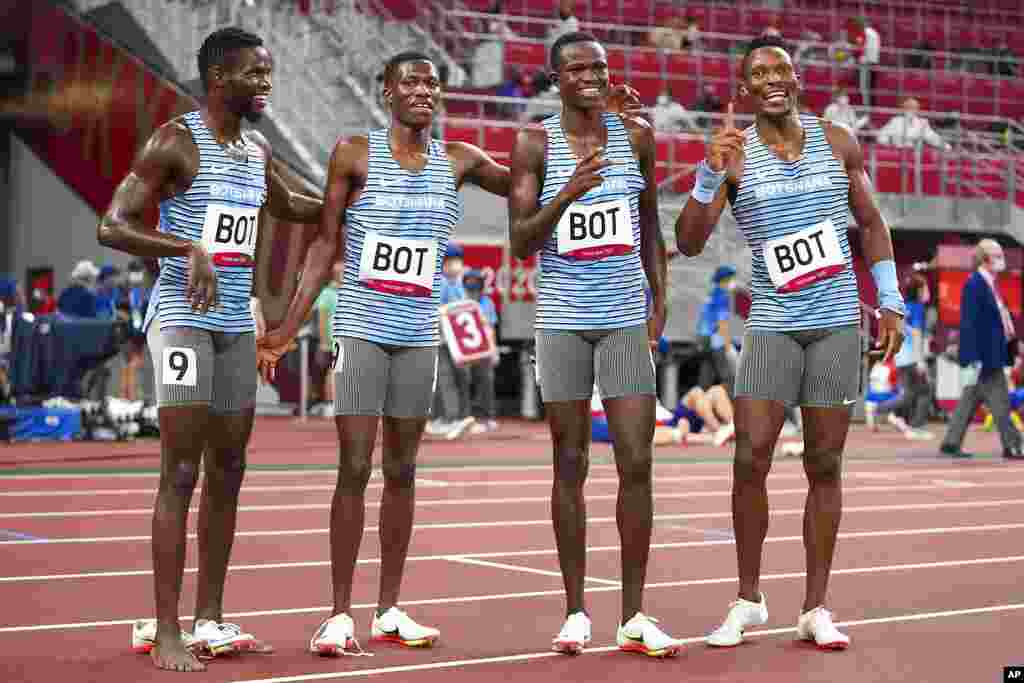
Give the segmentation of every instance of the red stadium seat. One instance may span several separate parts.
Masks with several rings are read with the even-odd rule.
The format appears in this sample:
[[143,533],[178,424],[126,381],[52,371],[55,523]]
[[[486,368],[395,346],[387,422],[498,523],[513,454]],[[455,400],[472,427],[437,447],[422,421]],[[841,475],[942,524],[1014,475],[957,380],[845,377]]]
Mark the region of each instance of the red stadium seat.
[[659,50],[637,48],[630,51],[629,58],[629,69],[631,74],[641,73],[646,75],[661,74],[661,55]]
[[868,172],[874,174],[872,180],[877,191],[887,193],[903,193],[903,172],[902,168],[903,156],[902,150],[898,148],[884,145],[877,144],[873,146],[868,166]]
[[506,66],[511,65],[527,66],[537,68],[545,68],[546,62],[546,48],[544,44],[539,42],[525,43],[527,42],[506,41],[504,48],[504,57]]
[[674,51],[667,54],[666,67],[667,75],[672,78],[689,78],[697,80],[699,72],[699,66],[696,58],[685,52]]
[[649,0],[621,0],[622,23],[629,25],[647,25],[651,23],[652,15],[652,8]]
[[654,104],[663,87],[664,83],[660,76],[634,76],[629,79],[629,83],[639,92],[641,102],[649,105]]
[[461,125],[449,124],[445,126],[444,136],[446,141],[458,141],[470,143],[482,147],[482,129],[477,126]]
[[626,52],[623,48],[609,47],[607,50],[607,58],[609,69],[614,72],[625,72],[626,68]]
[[503,152],[508,153],[512,150],[518,130],[516,126],[495,126],[489,125],[484,127],[484,148],[489,151]]
[[901,93],[905,96],[914,95],[930,95],[932,88],[932,72],[919,69],[904,69],[903,73],[901,89]]
[[892,41],[894,47],[905,48],[910,48],[920,41],[920,31],[917,19],[899,19],[894,22],[894,31]]
[[689,136],[677,136],[674,147],[674,152],[675,156],[674,161],[677,164],[690,164],[695,165],[705,158],[706,149],[703,140]]
[[[535,16],[549,18],[557,17],[557,11],[558,3],[552,0],[524,0],[522,11],[529,16]],[[512,9],[506,5],[505,12],[512,14]]]
[[689,109],[696,100],[698,95],[698,82],[694,79],[686,77],[678,78],[670,74],[666,82],[674,99],[685,107]]
[[707,30],[718,33],[735,33],[739,31],[741,26],[742,16],[740,10],[733,7],[721,6],[714,6],[709,13]]
[[[611,23],[615,24],[619,23],[618,0],[589,0],[589,20],[593,22],[602,23]],[[577,11],[581,16],[585,14],[580,7]]]
[[729,81],[731,73],[731,63],[727,57],[716,57],[704,54],[700,60],[701,66],[701,72],[704,77],[716,80],[722,80]]

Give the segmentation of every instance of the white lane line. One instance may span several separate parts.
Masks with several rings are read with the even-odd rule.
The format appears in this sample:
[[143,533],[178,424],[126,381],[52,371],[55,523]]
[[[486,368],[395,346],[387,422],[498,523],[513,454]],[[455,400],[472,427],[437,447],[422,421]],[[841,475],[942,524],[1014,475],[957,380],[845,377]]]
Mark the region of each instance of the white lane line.
[[[838,539],[853,539],[926,535],[944,535],[954,533],[973,533],[1024,529],[1024,523],[1007,523],[979,525],[850,532],[839,532]],[[0,577],[0,583],[43,582],[50,581],[151,576],[153,570],[117,570],[90,572],[40,575],[28,575]],[[553,548],[545,549],[428,555],[414,555],[407,557],[407,562],[459,560],[480,560],[492,558],[522,558],[557,555],[557,550]],[[246,571],[330,567],[330,560],[273,563],[235,564],[229,566],[228,571]],[[651,543],[651,551],[735,545],[732,536],[718,540],[687,541],[679,542]],[[768,536],[764,543],[802,542],[802,535]],[[585,550],[590,553],[620,551],[620,545],[590,546]],[[382,558],[366,558],[357,560],[357,564],[372,565],[380,564]],[[184,571],[188,574],[197,573],[198,567],[187,567]]]
[[[447,559],[452,562],[505,570],[526,573],[541,575],[562,579],[561,571],[556,571],[544,570],[525,566],[487,561],[469,558],[464,556],[455,556]],[[584,580],[603,585],[619,586],[620,582],[612,580],[588,576],[584,576]]]
[[[885,565],[831,570],[831,576],[848,575],[865,575],[877,573],[990,565],[1024,562],[1024,555],[922,563]],[[455,604],[544,597],[563,596],[565,591],[560,589],[527,592],[434,598],[401,601],[404,606]],[[12,626],[0,627],[0,634],[7,633],[72,630],[133,624],[136,620],[149,617],[136,617],[130,619]],[[246,611],[223,614],[224,618],[241,618],[263,616],[274,616],[329,612],[334,606],[324,605],[313,607]],[[674,588],[736,583],[737,577],[728,577],[647,583],[644,589]],[[804,579],[805,572],[788,572],[762,575],[761,581]],[[617,592],[620,586],[585,586],[586,593]],[[353,604],[352,609],[375,609],[377,603]],[[194,616],[182,616],[182,620],[192,620]]]
[[[455,668],[476,665],[527,661],[531,660],[566,656],[550,651],[512,655],[434,662],[421,664],[361,669],[260,679],[245,679],[234,683],[300,683],[305,681],[324,680],[340,678],[354,678],[366,676]],[[955,617],[995,614],[1024,609],[1024,602],[973,608],[895,615],[884,617],[837,622],[835,626],[848,628],[853,627],[933,620]],[[744,637],[761,637],[794,633],[794,629],[790,627],[748,631],[744,632]],[[618,650],[617,645],[587,647],[583,654],[603,653]],[[706,636],[691,636],[681,640],[687,645],[703,643]]]
[[[844,506],[843,514],[858,512],[882,512],[967,509],[978,508],[1016,506],[1024,505],[1024,499],[1005,499],[1003,500],[968,501],[945,503],[924,503],[866,506]],[[150,542],[151,538],[148,534],[98,537],[72,537],[0,541],[0,546],[15,545],[41,545],[86,544],[122,542]],[[552,524],[550,519],[533,520],[510,520],[478,522],[429,523],[414,525],[414,530],[422,531],[435,530],[518,527],[543,526]],[[310,529],[298,529],[239,531],[235,537],[268,537],[322,535],[329,533],[329,528],[314,528]],[[714,512],[698,513],[687,513],[654,515],[655,522],[706,519],[732,519],[732,512]],[[770,511],[772,516],[804,515],[803,507]],[[604,524],[617,522],[614,516],[588,518],[588,524]],[[363,533],[378,533],[379,526],[366,526]],[[187,538],[196,539],[196,534],[190,533]]]
[[[130,516],[152,516],[153,508],[143,508],[58,511],[16,512],[0,513],[0,519],[49,519]],[[448,507],[550,503],[550,496],[533,497],[428,499],[416,501],[417,507]],[[909,484],[905,485],[844,487],[844,494],[941,491],[951,488],[964,488],[964,482],[938,481],[931,484]],[[331,503],[244,505],[238,507],[238,512],[277,512],[327,510],[331,509]],[[655,493],[655,500],[680,500],[729,497],[731,493],[726,490],[714,491],[691,491],[671,493]],[[969,485],[975,489],[1019,488],[1024,484],[1024,480],[1006,480],[997,482]],[[806,495],[807,487],[776,489],[769,491],[769,495]],[[613,501],[617,499],[617,494],[586,494],[586,501]],[[367,508],[380,508],[380,500],[367,503]],[[193,514],[198,513],[198,507],[192,507],[189,511]]]
[[[861,478],[868,480],[897,481],[904,479],[919,481],[923,478],[951,475],[961,476],[990,473],[1006,473],[1006,468],[931,468],[919,470],[865,471],[847,469],[844,473],[846,480]],[[141,488],[33,490],[17,491],[0,491],[0,497],[85,497],[109,495],[127,495],[156,494],[156,487]],[[450,488],[496,487],[550,486],[553,479],[549,477],[509,480],[455,480],[428,478],[416,480],[422,485]],[[319,491],[334,491],[335,485],[330,484],[263,485],[255,484],[243,485],[242,492]],[[732,474],[714,475],[665,475],[655,474],[655,483],[684,483],[731,482]],[[247,480],[255,476],[280,474],[289,477],[312,475],[335,478],[336,472],[323,470],[292,472],[254,471],[246,473]],[[0,482],[7,480],[30,480],[94,478],[93,475],[0,475]],[[807,480],[802,472],[792,473],[782,471],[771,474],[770,480]],[[618,484],[618,477],[592,477],[587,480],[588,485]],[[140,473],[119,475],[100,475],[95,478],[157,478],[156,474]],[[368,488],[383,488],[380,469],[374,471]],[[550,466],[536,467],[525,466],[521,468],[494,469],[543,470],[550,474]],[[459,467],[446,470],[430,468],[429,473],[467,471]],[[674,463],[656,465],[656,468],[680,468]],[[609,465],[591,465],[591,469],[611,469]],[[468,471],[491,471],[486,469]]]

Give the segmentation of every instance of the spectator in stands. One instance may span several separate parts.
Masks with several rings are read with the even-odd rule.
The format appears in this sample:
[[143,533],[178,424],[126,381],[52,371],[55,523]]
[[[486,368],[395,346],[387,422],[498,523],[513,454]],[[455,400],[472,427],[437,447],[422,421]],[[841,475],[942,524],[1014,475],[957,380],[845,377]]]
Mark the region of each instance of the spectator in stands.
[[486,331],[494,351],[493,357],[480,360],[469,366],[469,395],[463,398],[471,405],[471,413],[476,421],[470,433],[483,433],[498,430],[495,388],[495,369],[500,359],[496,337],[496,331],[498,320],[496,308],[491,297],[483,293],[484,279],[482,272],[471,268],[464,273],[463,284],[467,297],[478,302],[484,319],[489,325]]
[[[487,25],[487,30],[490,34],[490,39],[481,41],[475,48],[472,63],[472,82],[474,87],[485,88],[497,86],[503,82],[504,70],[504,45],[506,40],[516,38],[515,34],[502,19],[496,18],[489,21]],[[490,13],[501,16],[504,12],[502,0],[496,0],[492,6]]]
[[854,44],[850,41],[848,32],[845,30],[840,30],[838,37],[829,45],[828,52],[828,58],[830,62],[841,66],[845,66],[851,63],[854,49]]
[[125,279],[117,305],[117,316],[129,322],[131,331],[127,343],[123,346],[124,350],[119,382],[121,397],[130,401],[138,400],[138,374],[145,366],[145,336],[143,325],[153,283],[148,282],[145,264],[140,260],[133,260],[128,266]]
[[[530,78],[528,74],[519,72],[517,68],[513,67],[507,79],[496,92],[496,96],[525,99],[529,96]],[[500,117],[517,119],[526,109],[526,105],[522,103],[501,103],[496,106]]]
[[804,65],[812,63],[819,63],[826,62],[828,58],[828,51],[821,34],[813,30],[807,29],[801,34],[801,38],[797,45],[793,58],[794,62],[798,65]]
[[552,27],[549,32],[546,40],[548,53],[556,40],[562,35],[579,31],[579,22],[575,14],[575,0],[559,0],[559,10],[560,22]]
[[858,37],[862,36],[861,53],[859,61],[860,65],[860,87],[864,106],[871,106],[871,94],[874,89],[877,69],[880,59],[881,42],[879,34],[864,17],[858,17],[852,21],[859,30]]
[[686,30],[685,34],[682,38],[682,49],[694,52],[701,49],[701,34],[698,21],[695,17],[688,17],[686,24]]
[[686,35],[685,20],[681,15],[675,15],[669,21],[667,25],[663,26],[657,26],[650,31],[648,35],[648,42],[649,46],[662,49],[677,50],[682,48],[684,39]]
[[[700,95],[694,103],[692,110],[712,113],[720,113],[722,109],[723,103],[717,94],[714,84],[705,82]],[[699,127],[704,128],[711,124],[711,119],[707,117],[701,117],[696,120]]]
[[782,38],[782,32],[778,27],[773,25],[769,25],[762,30],[761,37],[771,37]]
[[923,142],[929,145],[946,150],[950,150],[952,146],[936,133],[927,119],[919,115],[920,103],[914,98],[907,98],[903,103],[903,114],[894,116],[878,132],[878,141],[882,144],[887,144],[902,147],[911,147]]
[[855,134],[868,123],[870,117],[866,116],[858,117],[856,111],[850,103],[850,99],[846,90],[842,88],[837,90],[833,102],[828,105],[824,111],[823,118],[832,122],[843,125]]
[[82,260],[76,264],[69,277],[69,286],[62,291],[57,302],[57,310],[65,315],[87,318],[97,318],[97,302],[96,287],[99,270],[94,263],[88,260]]
[[669,86],[666,84],[657,98],[656,103],[651,112],[653,122],[656,132],[675,133],[698,129],[697,125],[693,115],[685,109],[683,105],[673,99]]

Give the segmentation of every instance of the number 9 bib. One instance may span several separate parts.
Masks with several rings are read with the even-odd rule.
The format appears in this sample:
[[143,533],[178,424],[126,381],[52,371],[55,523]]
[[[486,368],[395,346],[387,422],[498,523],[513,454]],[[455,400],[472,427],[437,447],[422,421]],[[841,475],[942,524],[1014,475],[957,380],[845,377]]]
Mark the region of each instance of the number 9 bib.
[[621,198],[616,200],[590,204],[573,203],[562,215],[557,225],[556,234],[558,252],[561,256],[575,260],[599,260],[610,256],[630,253],[634,249],[633,228],[628,199]]
[[763,255],[771,279],[777,291],[784,293],[798,291],[822,280],[835,276],[846,268],[846,261],[842,253],[833,223],[828,220],[784,237],[764,242]]
[[359,279],[364,285],[375,290],[402,296],[425,297],[431,296],[437,261],[437,246],[434,240],[405,239],[385,236],[367,230],[360,259]]

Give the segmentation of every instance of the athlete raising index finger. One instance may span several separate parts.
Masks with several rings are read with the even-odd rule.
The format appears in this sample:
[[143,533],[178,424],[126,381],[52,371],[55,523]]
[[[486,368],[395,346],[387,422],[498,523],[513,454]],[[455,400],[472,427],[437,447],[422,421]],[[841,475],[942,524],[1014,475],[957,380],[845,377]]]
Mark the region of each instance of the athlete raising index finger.
[[[554,445],[553,523],[567,599],[567,619],[552,643],[556,652],[579,653],[591,639],[591,623],[583,602],[586,555],[586,522],[583,489],[589,464],[590,400],[596,382],[607,413],[620,481],[617,514],[622,544],[622,617],[616,637],[621,649],[659,656],[677,654],[682,644],[664,633],[641,610],[652,523],[651,447],[655,423],[655,379],[649,339],[659,339],[665,320],[665,249],[658,220],[654,133],[645,121],[606,114],[604,104],[608,89],[608,66],[604,47],[590,34],[572,33],[561,36],[551,48],[551,66],[560,90],[562,111],[543,120],[541,126],[520,131],[512,156],[512,190],[509,210],[512,251],[519,259],[541,252],[536,315],[537,372]],[[652,312],[647,311],[644,275],[652,293]]]
[[738,600],[733,603],[723,625],[707,638],[712,646],[732,646],[741,643],[744,629],[767,621],[767,605],[759,587],[761,552],[769,520],[766,479],[787,406],[802,406],[805,449],[803,457],[809,488],[804,523],[807,572],[805,601],[797,625],[798,636],[829,649],[845,649],[850,639],[835,628],[824,602],[841,513],[841,462],[851,411],[859,392],[861,348],[858,292],[847,236],[847,209],[859,225],[862,247],[879,291],[881,340],[889,354],[898,349],[902,336],[903,300],[898,290],[890,234],[873,199],[860,148],[849,130],[798,112],[800,81],[782,41],[761,37],[753,42],[743,61],[743,78],[739,91],[756,112],[755,124],[742,132],[735,129],[731,104],[722,129],[716,132],[699,167],[695,189],[674,226],[679,250],[690,257],[701,253],[728,200],[752,251],[752,302],[736,379],[735,400],[736,449],[732,500],[740,583]]

